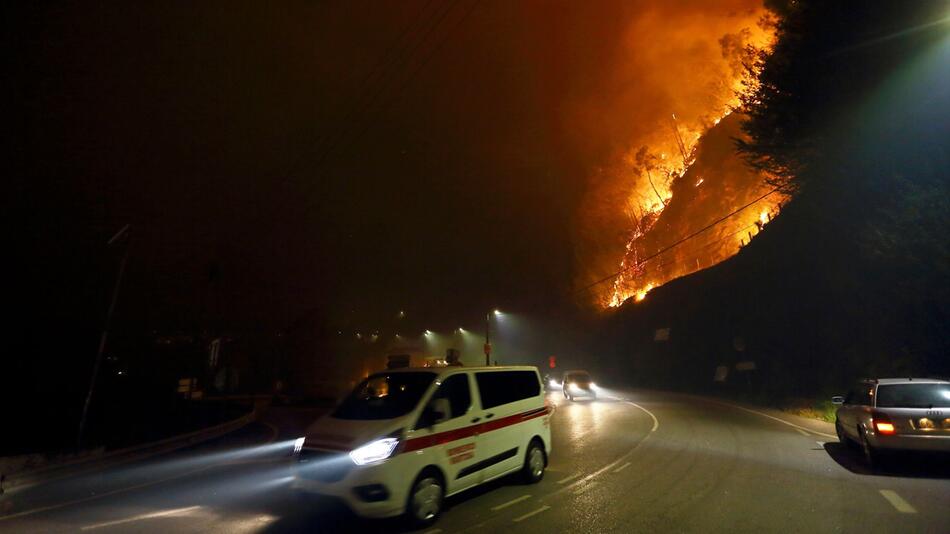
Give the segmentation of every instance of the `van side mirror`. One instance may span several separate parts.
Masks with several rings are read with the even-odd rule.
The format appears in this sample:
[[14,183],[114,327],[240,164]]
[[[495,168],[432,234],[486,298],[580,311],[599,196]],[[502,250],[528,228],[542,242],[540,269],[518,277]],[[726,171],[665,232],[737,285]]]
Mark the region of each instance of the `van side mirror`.
[[831,400],[832,404],[835,405],[843,405],[845,400],[844,397],[839,395],[840,396],[833,396]]
[[429,428],[444,419],[444,414],[434,409],[430,406],[427,406],[423,411],[420,416],[416,426],[417,429],[422,429]]
[[447,419],[449,404],[447,399],[433,399],[424,409],[415,428],[421,429],[430,427]]

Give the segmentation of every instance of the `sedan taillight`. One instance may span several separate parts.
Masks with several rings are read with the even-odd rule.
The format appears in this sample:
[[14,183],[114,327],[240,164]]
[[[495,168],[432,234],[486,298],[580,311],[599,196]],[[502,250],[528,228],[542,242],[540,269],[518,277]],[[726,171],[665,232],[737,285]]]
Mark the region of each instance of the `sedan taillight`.
[[885,435],[892,435],[896,433],[896,430],[894,425],[887,416],[879,413],[872,413],[872,423],[873,427],[878,434]]

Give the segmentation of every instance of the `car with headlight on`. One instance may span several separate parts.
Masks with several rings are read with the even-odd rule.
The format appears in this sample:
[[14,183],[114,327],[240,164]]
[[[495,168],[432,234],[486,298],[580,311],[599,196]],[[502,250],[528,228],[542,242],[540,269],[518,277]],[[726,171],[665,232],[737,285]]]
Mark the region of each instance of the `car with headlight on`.
[[845,396],[832,397],[832,402],[839,406],[836,413],[836,429],[840,443],[856,445],[860,448],[868,465],[872,466],[879,461],[881,453],[888,451],[921,451],[950,452],[950,381],[937,379],[917,378],[883,378],[862,381]]
[[597,386],[593,381],[589,373],[583,370],[572,370],[564,373],[562,384],[562,389],[564,397],[572,401],[578,398],[582,398],[597,399]]
[[331,413],[315,422],[295,444],[292,488],[341,500],[358,515],[379,518],[406,515],[410,522],[419,527],[433,523],[442,511],[444,498],[516,472],[531,484],[542,479],[551,449],[550,418],[552,407],[546,403],[539,371],[533,366],[463,368],[459,367],[393,369],[368,376]]

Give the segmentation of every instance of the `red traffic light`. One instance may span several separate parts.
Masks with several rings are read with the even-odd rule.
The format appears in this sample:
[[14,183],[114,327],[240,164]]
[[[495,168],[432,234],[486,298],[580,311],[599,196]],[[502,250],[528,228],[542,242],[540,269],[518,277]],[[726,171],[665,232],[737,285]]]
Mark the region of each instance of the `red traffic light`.
[[556,356],[549,356],[549,367],[553,369],[554,368],[556,368]]

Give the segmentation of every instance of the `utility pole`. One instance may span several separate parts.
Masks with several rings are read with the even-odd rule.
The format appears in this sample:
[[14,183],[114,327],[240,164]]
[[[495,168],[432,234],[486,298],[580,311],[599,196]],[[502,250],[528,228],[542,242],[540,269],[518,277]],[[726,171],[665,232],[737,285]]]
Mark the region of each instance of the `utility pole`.
[[490,342],[490,326],[491,312],[489,311],[486,315],[486,324],[485,345],[484,349],[485,355],[485,365],[490,366],[491,343]]
[[114,310],[116,305],[128,258],[130,245],[130,225],[126,224],[107,242],[107,246],[111,246],[124,236],[126,237],[126,246],[120,264],[100,340],[88,391],[85,400],[79,425],[77,440],[77,450],[81,449],[83,437],[89,409],[103,355]]

